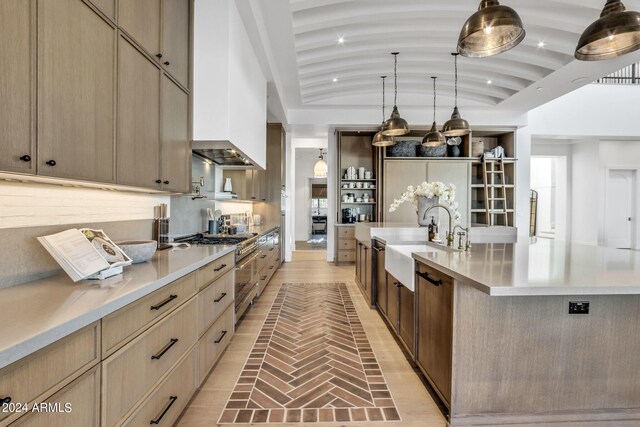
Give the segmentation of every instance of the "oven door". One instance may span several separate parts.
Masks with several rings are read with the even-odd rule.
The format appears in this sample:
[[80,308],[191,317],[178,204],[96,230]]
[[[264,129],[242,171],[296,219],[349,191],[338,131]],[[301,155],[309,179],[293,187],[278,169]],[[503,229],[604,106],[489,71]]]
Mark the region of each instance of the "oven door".
[[247,299],[252,298],[255,294],[254,290],[258,281],[258,256],[261,252],[257,251],[252,252],[240,261],[236,267],[235,298],[236,313],[240,316],[243,313],[237,313],[239,307],[248,305]]

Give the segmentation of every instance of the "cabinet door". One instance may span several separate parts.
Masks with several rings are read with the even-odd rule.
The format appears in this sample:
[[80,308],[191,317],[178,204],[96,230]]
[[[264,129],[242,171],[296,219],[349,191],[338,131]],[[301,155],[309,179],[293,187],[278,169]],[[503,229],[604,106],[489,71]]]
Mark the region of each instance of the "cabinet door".
[[2,58],[2,72],[0,76],[0,96],[3,101],[0,105],[0,145],[4,154],[0,157],[0,170],[30,173],[36,172],[35,134],[35,114],[34,110],[35,102],[35,1],[23,0],[2,0],[0,4],[0,58]]
[[[364,289],[366,292],[367,299],[371,299],[372,277],[372,250],[368,247],[363,245],[364,253]],[[373,300],[368,302],[373,303]]]
[[398,325],[399,317],[398,319],[399,309],[399,294],[401,285],[394,276],[387,273],[388,295],[387,312],[387,316],[392,327],[394,331],[398,332]]
[[159,177],[160,115],[160,70],[126,40],[121,37],[119,41],[118,127],[117,138],[117,183],[150,188],[160,188],[158,181]]
[[374,253],[376,270],[375,280],[376,284],[376,303],[379,309],[385,314],[387,314],[387,286],[385,264],[385,252],[384,248],[380,248],[374,247],[373,249]]
[[65,0],[55,1],[41,0],[38,4],[38,145],[37,174],[102,182],[113,182],[114,160],[114,105],[116,30],[81,0]]
[[430,279],[436,282],[440,281],[438,287],[420,276],[416,284],[417,292],[417,301],[418,329],[416,361],[425,373],[430,381],[448,404],[450,402],[451,392],[452,359],[453,303],[453,283],[451,279],[420,265],[419,272],[427,272]]
[[406,202],[399,206],[395,212],[389,212],[389,206],[393,203],[394,199],[399,199],[402,193],[406,191],[408,186],[415,186],[421,183],[427,179],[426,162],[422,160],[418,161],[406,160],[384,160],[384,203],[382,211],[384,214],[384,220],[388,222],[407,222],[416,223],[417,219],[416,210],[412,203]]
[[[456,186],[456,200],[459,205],[458,209],[461,215],[461,220],[460,225],[464,227],[469,226],[470,168],[469,162],[441,161],[430,161],[427,165],[427,173],[428,181],[441,181],[448,185],[452,183]],[[442,210],[440,210],[440,230],[443,231],[448,227],[448,215]]]
[[188,137],[188,114],[189,102],[188,95],[167,77],[163,75],[162,80],[162,128],[161,151],[161,178],[163,182],[162,186],[163,190],[177,192],[190,192],[191,162],[191,156],[190,143]]
[[362,286],[362,269],[363,249],[363,245],[361,242],[357,241],[356,250],[356,283],[360,286]]
[[144,49],[151,55],[157,55],[161,53],[160,48],[160,28],[161,24],[160,7],[160,0],[119,0],[118,11],[118,25]]
[[414,342],[415,342],[414,335],[415,328],[414,327],[414,293],[404,286],[400,286],[399,289],[400,304],[399,321],[400,322],[399,333],[400,337],[404,343],[411,355],[415,355]]
[[162,0],[162,56],[161,60],[166,71],[170,73],[177,81],[187,89],[189,85],[189,0]]

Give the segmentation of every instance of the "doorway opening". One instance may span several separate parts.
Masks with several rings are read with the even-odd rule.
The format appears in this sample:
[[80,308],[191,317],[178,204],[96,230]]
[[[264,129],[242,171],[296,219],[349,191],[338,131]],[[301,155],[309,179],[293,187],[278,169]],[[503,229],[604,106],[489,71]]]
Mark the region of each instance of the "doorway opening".
[[636,231],[637,223],[636,219],[637,200],[636,196],[637,180],[637,171],[632,169],[608,169],[606,179],[605,214],[604,232],[605,244],[608,247],[623,249],[629,249],[636,248]]
[[535,223],[534,229],[537,237],[562,240],[570,240],[570,229],[567,221],[569,208],[568,187],[567,158],[563,156],[531,156],[531,189],[537,193]]

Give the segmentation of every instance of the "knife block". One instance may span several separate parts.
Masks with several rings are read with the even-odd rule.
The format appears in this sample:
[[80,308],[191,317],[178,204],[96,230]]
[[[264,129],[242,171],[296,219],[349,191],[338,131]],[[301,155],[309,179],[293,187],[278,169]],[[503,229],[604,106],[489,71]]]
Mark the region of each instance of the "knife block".
[[163,219],[155,219],[153,227],[153,239],[157,241],[158,246],[158,250],[166,249],[172,247],[168,244],[169,240],[168,233],[169,235],[169,218]]

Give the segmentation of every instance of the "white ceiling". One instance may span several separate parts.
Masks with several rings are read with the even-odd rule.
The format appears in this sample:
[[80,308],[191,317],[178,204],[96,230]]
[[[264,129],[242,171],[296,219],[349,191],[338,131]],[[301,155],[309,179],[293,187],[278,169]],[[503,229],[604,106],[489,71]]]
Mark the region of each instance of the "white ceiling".
[[[393,104],[393,59],[389,52],[398,51],[398,105],[403,109],[421,110],[426,118],[431,114],[432,92],[431,76],[438,76],[439,111],[448,116],[454,102],[453,57],[460,29],[468,17],[478,9],[478,0],[237,0],[250,34],[260,39],[255,42],[268,65],[269,74],[288,122],[294,124],[326,122],[336,124],[349,121],[344,112],[351,112],[356,123],[362,123],[362,117],[371,117],[366,123],[375,123],[381,119],[381,75],[387,75],[387,107]],[[525,112],[640,59],[639,51],[610,61],[582,62],[574,60],[573,53],[581,32],[599,16],[605,0],[507,0],[500,3],[513,7],[521,16],[527,35],[521,44],[508,52],[489,58],[459,58],[459,104],[462,109]],[[626,0],[627,9],[640,10],[640,1]],[[344,45],[338,45],[338,37],[344,37]],[[315,114],[323,119],[310,120]],[[580,77],[586,77],[583,81],[573,82]],[[537,45],[544,41],[543,49]]]

